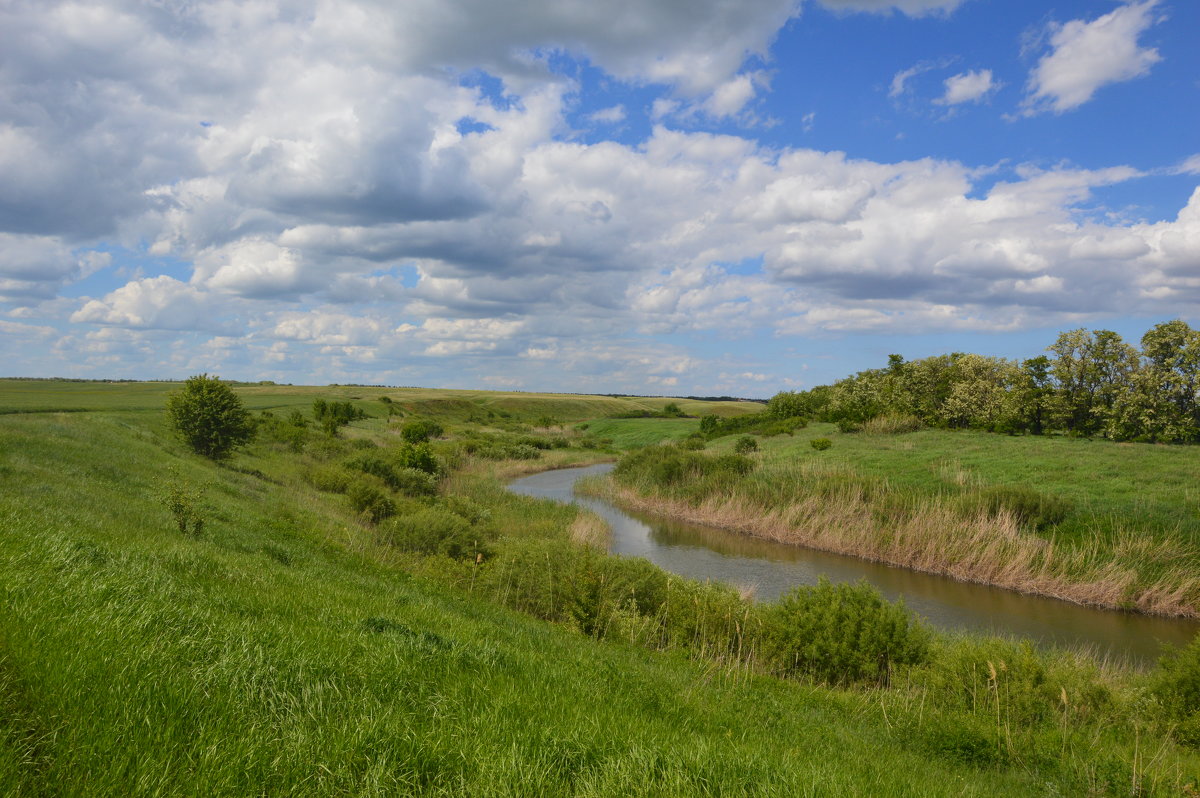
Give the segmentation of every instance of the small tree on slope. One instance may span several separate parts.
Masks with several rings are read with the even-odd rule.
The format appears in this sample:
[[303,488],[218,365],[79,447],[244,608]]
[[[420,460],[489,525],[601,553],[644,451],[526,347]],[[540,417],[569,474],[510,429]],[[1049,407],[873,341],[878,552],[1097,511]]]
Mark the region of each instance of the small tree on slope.
[[224,459],[236,447],[252,439],[255,430],[252,419],[236,394],[216,377],[202,374],[188,378],[182,390],[169,396],[166,405],[169,421],[180,436],[197,454],[216,460]]

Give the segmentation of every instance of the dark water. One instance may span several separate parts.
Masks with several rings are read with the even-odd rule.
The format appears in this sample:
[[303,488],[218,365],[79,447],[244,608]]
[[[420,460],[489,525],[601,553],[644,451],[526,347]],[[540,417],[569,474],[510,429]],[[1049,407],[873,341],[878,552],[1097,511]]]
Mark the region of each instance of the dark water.
[[866,578],[890,599],[903,598],[907,606],[939,628],[1030,638],[1038,643],[1089,647],[1100,653],[1144,665],[1158,657],[1162,643],[1185,644],[1200,631],[1200,622],[1156,617],[1089,608],[1057,600],[1036,597],[828,553],[757,539],[715,528],[674,521],[620,509],[602,500],[574,495],[573,487],[578,478],[608,473],[612,464],[543,472],[513,481],[508,487],[516,493],[583,505],[600,515],[612,527],[611,553],[643,557],[667,570],[693,579],[721,581],[741,587],[753,587],[758,599],[771,600],[797,585],[814,585],[821,574],[836,582],[851,582]]

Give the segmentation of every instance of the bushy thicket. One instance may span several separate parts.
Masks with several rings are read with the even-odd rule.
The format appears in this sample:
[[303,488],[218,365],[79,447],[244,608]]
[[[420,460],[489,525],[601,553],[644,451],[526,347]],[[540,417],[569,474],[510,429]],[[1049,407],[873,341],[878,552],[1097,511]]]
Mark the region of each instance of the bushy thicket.
[[661,490],[671,495],[683,497],[702,497],[729,485],[752,471],[756,465],[752,459],[740,454],[713,455],[669,445],[647,447],[625,454],[612,472],[617,481],[640,490]]
[[706,441],[729,435],[747,433],[768,437],[785,434],[792,435],[796,430],[805,428],[808,424],[805,418],[798,416],[778,417],[769,411],[725,418],[714,415],[701,416],[699,433]]
[[894,665],[921,663],[928,655],[930,632],[912,617],[902,605],[888,602],[867,582],[834,585],[822,576],[817,585],[797,588],[763,610],[763,650],[769,663],[785,674],[804,674],[828,683],[850,683],[866,681],[886,685]]
[[907,431],[914,423],[943,428],[972,428],[1010,434],[1060,432],[1072,435],[1134,441],[1177,443],[1200,443],[1200,333],[1179,319],[1155,325],[1142,337],[1140,352],[1112,331],[1079,329],[1061,333],[1044,356],[1018,361],[958,352],[907,362],[899,355],[890,355],[887,367],[863,371],[829,386],[821,386],[808,391],[779,393],[767,403],[771,414],[796,413],[838,423],[842,431]]
[[1181,649],[1169,651],[1161,660],[1152,682],[1151,694],[1158,704],[1162,718],[1170,729],[1173,736],[1182,743],[1195,747],[1200,747],[1200,635],[1187,646]]

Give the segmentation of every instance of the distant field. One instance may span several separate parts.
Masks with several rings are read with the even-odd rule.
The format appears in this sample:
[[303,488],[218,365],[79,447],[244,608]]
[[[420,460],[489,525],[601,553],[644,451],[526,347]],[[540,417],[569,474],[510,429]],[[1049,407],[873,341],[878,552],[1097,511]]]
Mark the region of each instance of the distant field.
[[[709,413],[729,416],[761,411],[762,405],[749,402],[707,402],[668,398],[607,397],[583,395],[413,388],[383,388],[348,386],[243,385],[235,389],[248,408],[255,410],[308,409],[315,398],[355,402],[371,416],[387,416],[388,408],[380,399],[387,396],[401,412],[451,420],[486,419],[489,411],[496,417],[535,422],[544,417],[557,422],[573,422],[639,412],[657,412],[673,401],[687,414]],[[102,383],[37,380],[0,379],[0,413],[54,411],[161,410],[167,395],[182,386],[172,382]]]

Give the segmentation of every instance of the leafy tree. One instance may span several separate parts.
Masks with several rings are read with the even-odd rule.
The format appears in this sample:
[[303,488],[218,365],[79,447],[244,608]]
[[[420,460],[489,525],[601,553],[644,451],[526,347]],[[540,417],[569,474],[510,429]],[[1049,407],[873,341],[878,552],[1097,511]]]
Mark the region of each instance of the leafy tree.
[[1180,319],[1153,326],[1142,338],[1143,366],[1131,376],[1129,389],[1119,397],[1109,421],[1108,434],[1115,439],[1185,443],[1200,440],[1200,404],[1197,399],[1200,388],[1200,334]]
[[1061,333],[1049,350],[1056,354],[1051,371],[1059,384],[1056,399],[1056,419],[1061,427],[1074,434],[1092,436],[1104,431],[1120,394],[1128,388],[1128,380],[1138,367],[1138,356],[1135,349],[1124,342],[1119,334],[1106,330],[1089,331],[1083,328]]
[[234,448],[252,440],[255,430],[251,416],[233,390],[216,377],[201,374],[187,379],[182,389],[168,397],[166,407],[168,419],[180,436],[197,454],[217,460],[227,457]]

